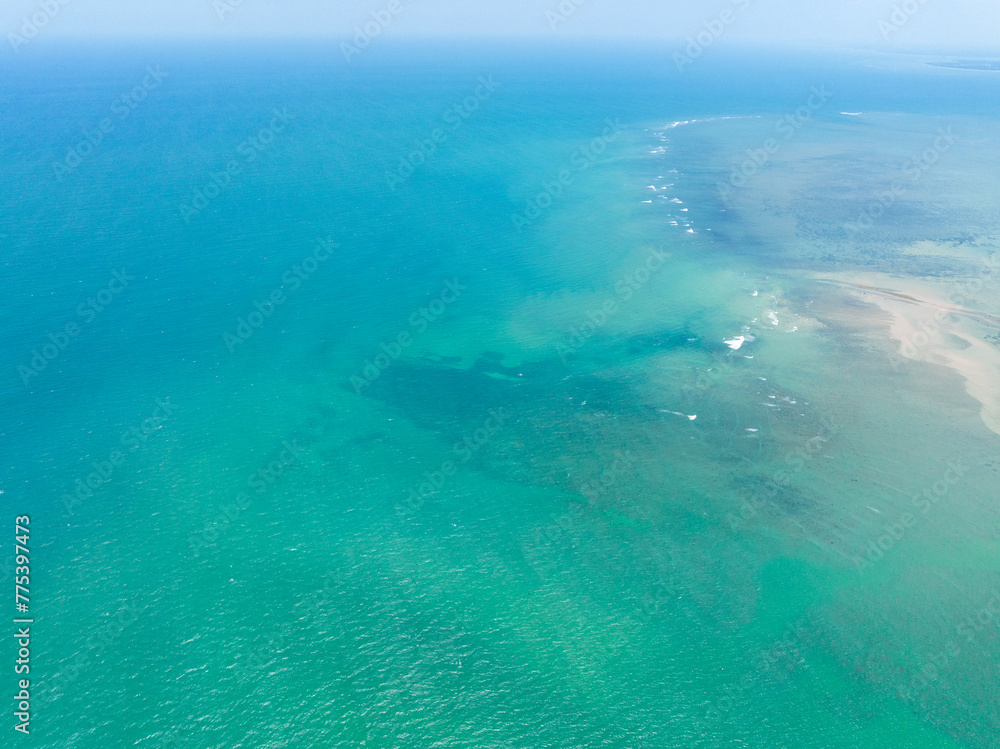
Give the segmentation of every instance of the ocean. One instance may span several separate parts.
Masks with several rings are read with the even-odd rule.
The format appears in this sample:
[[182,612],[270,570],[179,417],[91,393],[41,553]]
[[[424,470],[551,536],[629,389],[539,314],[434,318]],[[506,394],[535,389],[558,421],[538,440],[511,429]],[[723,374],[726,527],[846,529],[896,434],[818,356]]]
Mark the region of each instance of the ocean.
[[[1000,738],[1000,410],[1000,261],[998,72],[942,66],[936,57],[717,47],[678,67],[674,48],[376,41],[348,62],[335,43],[77,46],[40,40],[0,62],[0,320],[0,501],[8,529],[0,538],[6,580],[14,580],[14,518],[30,516],[31,730],[11,747],[819,747],[994,748]],[[17,694],[16,643],[6,637],[3,693]]]

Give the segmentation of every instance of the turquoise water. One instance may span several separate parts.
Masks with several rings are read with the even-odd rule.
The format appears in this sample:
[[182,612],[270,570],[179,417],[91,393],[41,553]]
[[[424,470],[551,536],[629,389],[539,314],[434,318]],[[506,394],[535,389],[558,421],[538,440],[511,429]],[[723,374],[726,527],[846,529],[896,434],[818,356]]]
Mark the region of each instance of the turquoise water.
[[[679,73],[663,50],[375,47],[348,67],[335,49],[153,47],[94,50],[41,46],[4,60],[0,203],[2,509],[32,518],[32,726],[12,745],[47,747],[581,747],[993,747],[998,739],[1000,444],[956,373],[930,362],[898,362],[886,319],[821,276],[872,271],[946,283],[986,277],[973,307],[996,315],[996,279],[982,272],[997,251],[997,76],[874,59],[723,52]],[[956,141],[915,181],[903,166],[950,126]],[[906,187],[864,231],[848,229],[896,179]],[[731,175],[762,148],[769,157],[743,181]],[[919,256],[907,249],[926,240],[948,250]],[[942,487],[926,514],[915,502]],[[0,538],[6,564],[14,539]]]

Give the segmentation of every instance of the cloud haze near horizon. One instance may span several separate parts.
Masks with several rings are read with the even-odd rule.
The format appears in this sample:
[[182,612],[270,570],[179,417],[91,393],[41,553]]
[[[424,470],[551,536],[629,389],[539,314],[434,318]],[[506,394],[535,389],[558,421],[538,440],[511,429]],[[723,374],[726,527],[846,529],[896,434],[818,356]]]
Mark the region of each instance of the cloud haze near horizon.
[[[0,28],[6,34],[19,33],[27,17],[46,15],[46,38],[165,37],[250,38],[254,37],[347,39],[381,10],[383,19],[391,2],[398,2],[399,11],[379,35],[401,39],[433,35],[462,36],[534,36],[540,40],[596,37],[679,40],[698,34],[728,11],[731,19],[724,30],[728,42],[871,47],[892,50],[932,49],[987,50],[1000,47],[1000,3],[995,0],[800,0],[572,0],[359,0],[347,4],[326,0],[28,0],[9,0],[0,11]],[[894,24],[894,14],[899,27],[887,32],[885,24]]]

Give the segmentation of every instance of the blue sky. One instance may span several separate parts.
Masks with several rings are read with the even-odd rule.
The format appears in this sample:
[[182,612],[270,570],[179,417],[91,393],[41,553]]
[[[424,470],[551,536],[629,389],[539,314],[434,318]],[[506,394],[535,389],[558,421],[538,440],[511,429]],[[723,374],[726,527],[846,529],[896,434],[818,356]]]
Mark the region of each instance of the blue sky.
[[1000,47],[1000,0],[561,0],[539,0],[5,0],[0,9],[0,29],[5,34],[21,32],[25,18],[47,16],[44,33],[48,38],[114,36],[137,37],[162,36],[253,37],[258,36],[347,38],[356,27],[372,20],[372,15],[398,1],[399,5],[381,36],[403,38],[419,35],[529,35],[545,38],[605,37],[652,38],[674,41],[699,33],[729,10],[725,33],[727,41],[865,46],[893,49],[941,48],[986,50]]

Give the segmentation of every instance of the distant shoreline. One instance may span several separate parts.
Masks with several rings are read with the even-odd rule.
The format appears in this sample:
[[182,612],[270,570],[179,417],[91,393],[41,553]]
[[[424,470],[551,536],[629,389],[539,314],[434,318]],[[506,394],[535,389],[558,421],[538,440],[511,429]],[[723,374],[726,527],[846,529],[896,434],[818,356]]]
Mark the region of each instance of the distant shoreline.
[[954,69],[984,71],[1000,71],[1000,60],[979,61],[973,60],[967,61],[937,62],[929,62],[925,64],[933,66]]

